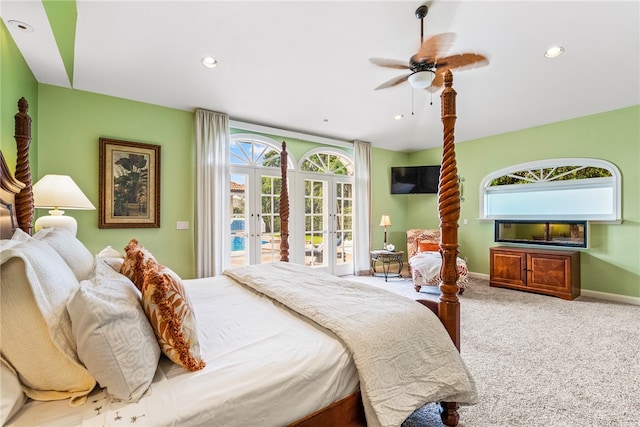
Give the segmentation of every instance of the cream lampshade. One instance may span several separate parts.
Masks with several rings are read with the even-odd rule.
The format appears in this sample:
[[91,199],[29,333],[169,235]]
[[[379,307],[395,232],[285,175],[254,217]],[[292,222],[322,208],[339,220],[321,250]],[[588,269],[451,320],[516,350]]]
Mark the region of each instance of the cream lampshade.
[[35,223],[34,228],[36,232],[45,227],[54,227],[68,229],[75,237],[77,230],[77,221],[72,217],[68,216],[64,216],[64,210],[59,209],[82,210],[95,210],[95,207],[70,177],[62,175],[46,175],[33,186],[34,204],[35,208],[50,208],[49,215],[40,217]]
[[386,250],[387,244],[387,227],[392,225],[391,223],[390,216],[387,214],[383,214],[379,225],[383,227],[384,227],[384,246]]

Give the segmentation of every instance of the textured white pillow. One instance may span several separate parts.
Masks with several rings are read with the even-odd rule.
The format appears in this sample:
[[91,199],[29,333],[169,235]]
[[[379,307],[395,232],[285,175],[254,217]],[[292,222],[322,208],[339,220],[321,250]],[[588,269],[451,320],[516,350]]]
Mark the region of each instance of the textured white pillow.
[[43,241],[53,248],[63,259],[72,270],[78,281],[87,279],[93,274],[94,268],[94,258],[90,251],[71,233],[65,229],[57,228],[43,228],[32,237],[18,228],[11,239],[16,240],[25,241],[32,238]]
[[112,247],[108,246],[99,252],[97,256],[105,261],[111,268],[117,272],[119,272],[121,268],[124,261],[124,255],[123,255]]
[[95,380],[77,358],[75,341],[71,329],[71,322],[65,304],[79,287],[79,283],[65,261],[48,244],[36,239],[29,239],[25,241],[3,240],[0,255],[0,314],[2,329],[2,355],[18,373],[26,394],[36,400],[57,400],[71,397],[73,404],[83,402],[82,398],[95,387]]
[[102,387],[106,387],[108,393],[118,399],[129,401],[137,401],[149,387],[155,374],[160,354],[160,349],[153,330],[141,306],[139,291],[128,278],[116,272],[102,259],[98,256],[96,260],[96,268],[95,277],[81,282],[79,291],[72,297],[67,306],[71,317],[73,334],[77,341],[79,358]]
[[3,425],[21,409],[26,400],[26,396],[23,392],[21,385],[15,372],[2,361],[0,364],[1,373],[0,380],[1,395],[0,408],[0,425]]
[[42,240],[52,247],[64,260],[74,273],[78,281],[84,280],[90,277],[93,273],[95,265],[92,253],[85,247],[83,243],[67,230],[59,228],[44,228],[32,236],[33,238]]

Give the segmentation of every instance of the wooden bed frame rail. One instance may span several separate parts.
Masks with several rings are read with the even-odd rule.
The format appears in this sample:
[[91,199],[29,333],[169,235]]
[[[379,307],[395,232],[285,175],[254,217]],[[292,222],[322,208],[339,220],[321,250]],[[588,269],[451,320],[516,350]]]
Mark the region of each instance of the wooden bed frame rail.
[[[445,87],[441,95],[442,105],[441,110],[444,134],[442,163],[439,182],[438,203],[441,236],[440,249],[443,261],[440,273],[440,282],[441,297],[439,302],[420,300],[419,302],[437,314],[457,348],[460,349],[460,307],[457,282],[458,276],[456,261],[458,253],[458,222],[460,214],[460,196],[454,145],[454,131],[456,118],[455,91],[452,86],[453,78],[451,71],[445,73]],[[28,114],[28,102],[22,97],[18,103],[18,112],[15,116],[15,137],[17,145],[17,157],[15,179],[24,185],[15,196],[15,208],[18,225],[23,231],[30,233],[34,214],[34,207],[29,160],[29,147],[31,140],[31,119]],[[360,393],[356,392],[333,404],[290,425],[307,427],[333,425],[350,426],[366,426]],[[280,261],[289,262],[289,201],[287,177],[287,158],[286,143],[283,141],[281,156],[281,179],[280,211],[281,227]],[[448,426],[457,426],[459,419],[457,402],[440,402],[442,422]],[[6,166],[2,170],[3,182],[9,182],[6,176],[10,172]],[[7,184],[5,187],[19,188]]]

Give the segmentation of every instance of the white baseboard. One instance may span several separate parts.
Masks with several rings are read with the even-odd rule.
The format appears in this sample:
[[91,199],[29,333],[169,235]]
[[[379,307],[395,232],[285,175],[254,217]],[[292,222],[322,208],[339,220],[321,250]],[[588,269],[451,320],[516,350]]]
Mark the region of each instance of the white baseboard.
[[[596,291],[584,289],[581,289],[581,296],[589,297],[598,299],[623,303],[634,305],[640,305],[640,298],[636,297],[629,296]],[[487,274],[482,273],[468,272],[469,277],[480,279],[489,280],[490,276]]]
[[589,297],[594,298],[611,301],[629,304],[634,305],[640,305],[640,298],[623,295],[608,293],[597,291],[581,289],[581,296]]
[[468,274],[469,277],[474,278],[485,280],[487,280],[487,282],[490,278],[490,275],[489,274],[479,273],[469,271]]

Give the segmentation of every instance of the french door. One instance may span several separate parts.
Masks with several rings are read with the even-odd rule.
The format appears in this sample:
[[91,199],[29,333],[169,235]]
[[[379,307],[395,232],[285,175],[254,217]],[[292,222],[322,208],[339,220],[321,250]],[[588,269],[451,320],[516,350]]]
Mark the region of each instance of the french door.
[[248,265],[266,263],[280,260],[280,220],[279,211],[281,180],[279,169],[267,169],[232,167],[231,172],[231,206],[232,210],[230,228],[231,266]]
[[304,178],[304,232],[305,264],[324,270],[336,275],[345,275],[353,273],[353,178],[346,176],[319,175],[309,175]]

